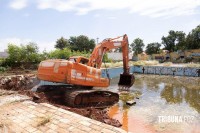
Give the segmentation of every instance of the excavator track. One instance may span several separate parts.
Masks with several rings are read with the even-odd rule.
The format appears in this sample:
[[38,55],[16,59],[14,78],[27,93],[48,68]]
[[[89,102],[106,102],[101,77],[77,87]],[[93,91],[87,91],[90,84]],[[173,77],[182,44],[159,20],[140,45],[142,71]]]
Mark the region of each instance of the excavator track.
[[45,93],[46,97],[52,101],[59,101],[59,103],[73,107],[96,107],[98,108],[111,106],[119,101],[119,95],[116,93],[109,91],[99,90],[85,89],[85,87],[81,87],[83,88],[82,90],[80,86],[79,87],[75,86],[63,85],[40,85],[39,87],[38,85],[36,92],[41,92]]
[[65,103],[73,107],[100,107],[111,106],[119,101],[119,95],[110,91],[96,90],[84,90],[78,89],[80,90],[75,89],[71,89],[65,92]]

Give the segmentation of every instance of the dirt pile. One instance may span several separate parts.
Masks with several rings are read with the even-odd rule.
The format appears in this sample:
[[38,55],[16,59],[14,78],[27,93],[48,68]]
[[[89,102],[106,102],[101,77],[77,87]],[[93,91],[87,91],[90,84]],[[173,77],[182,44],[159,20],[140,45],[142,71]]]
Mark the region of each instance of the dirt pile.
[[12,90],[22,90],[29,89],[32,85],[33,87],[33,84],[34,82],[32,77],[35,75],[15,75],[17,76],[13,75],[15,76],[10,76],[0,77],[0,87],[1,89]]

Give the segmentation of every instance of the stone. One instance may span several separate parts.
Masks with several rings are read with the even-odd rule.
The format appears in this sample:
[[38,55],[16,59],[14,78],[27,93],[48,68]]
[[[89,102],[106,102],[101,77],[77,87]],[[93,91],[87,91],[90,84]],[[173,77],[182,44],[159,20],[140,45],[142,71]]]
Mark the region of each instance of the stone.
[[131,106],[132,105],[136,104],[136,101],[132,100],[128,100],[130,101],[126,101],[126,104]]

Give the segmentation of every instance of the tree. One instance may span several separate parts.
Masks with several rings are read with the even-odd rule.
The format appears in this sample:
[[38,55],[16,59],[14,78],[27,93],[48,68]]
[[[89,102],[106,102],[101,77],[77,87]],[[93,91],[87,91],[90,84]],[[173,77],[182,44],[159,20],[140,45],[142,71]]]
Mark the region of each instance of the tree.
[[135,55],[142,53],[143,51],[144,46],[145,46],[142,39],[138,38],[136,38],[132,43],[131,45],[132,49],[133,50]]
[[39,53],[38,55],[39,49],[36,43],[32,42],[31,42],[26,45],[21,45],[21,55],[22,57],[21,62],[40,62],[39,57]]
[[68,40],[63,37],[59,38],[61,39],[57,39],[56,43],[55,48],[59,49],[63,49],[67,47],[69,48],[69,45]]
[[7,59],[6,59],[8,63],[8,65],[12,65],[11,64],[16,62],[20,62],[22,58],[21,55],[21,48],[18,46],[14,44],[8,44],[8,55],[9,55]]
[[52,50],[49,54],[49,57],[55,59],[68,59],[69,58],[71,54],[71,50],[67,48],[63,48],[65,49],[57,49],[53,51]]
[[176,31],[176,50],[185,50],[186,48],[186,34],[182,31]]
[[81,35],[77,37],[73,36],[70,37],[69,42],[71,50],[76,51],[80,51],[80,52],[84,51],[88,52],[94,49],[95,45],[95,40],[93,39],[89,39],[87,36]]
[[150,55],[153,54],[158,54],[160,51],[161,44],[157,42],[153,43],[151,43],[147,45],[146,49],[146,53]]
[[185,39],[185,33],[182,31],[176,31],[170,30],[168,36],[164,37],[164,35],[161,40],[162,40],[162,44],[164,45],[165,49],[170,51],[171,52],[178,50],[183,50],[187,47],[184,46],[186,46]]
[[170,32],[169,30],[169,35],[165,37],[163,36],[161,40],[162,40],[162,44],[164,45],[165,49],[170,51],[171,52],[175,51],[175,45],[176,35],[175,31],[171,30]]
[[186,48],[189,49],[199,49],[200,47],[200,25],[199,25],[189,33],[186,39]]

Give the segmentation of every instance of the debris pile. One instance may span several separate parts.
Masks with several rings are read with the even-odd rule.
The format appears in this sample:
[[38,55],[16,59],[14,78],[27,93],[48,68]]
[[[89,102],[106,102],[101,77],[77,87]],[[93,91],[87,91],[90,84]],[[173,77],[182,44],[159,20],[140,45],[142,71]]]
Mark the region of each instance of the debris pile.
[[33,78],[32,80],[33,75],[15,75],[17,76],[12,76],[0,77],[0,87],[1,89],[12,90],[16,90],[27,89],[31,86],[33,85]]

